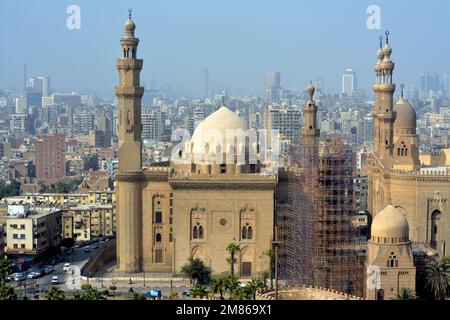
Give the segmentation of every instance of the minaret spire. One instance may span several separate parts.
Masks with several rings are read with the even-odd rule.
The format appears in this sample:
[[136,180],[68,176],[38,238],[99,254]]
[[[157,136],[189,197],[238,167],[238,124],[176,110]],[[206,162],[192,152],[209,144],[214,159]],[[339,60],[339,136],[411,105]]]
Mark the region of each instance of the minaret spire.
[[385,32],[386,38],[386,45],[389,45],[389,36],[390,32],[388,31]]
[[383,47],[383,36],[379,36],[380,44],[380,49],[384,48]]
[[130,8],[128,11],[129,15],[129,18],[131,21],[132,17],[132,11],[134,11]]
[[132,9],[128,9],[129,17],[124,26],[125,32],[125,36],[121,39],[122,51],[122,58],[117,61],[117,68],[119,72],[120,84],[116,89],[119,105],[119,171],[136,172],[141,171],[141,100],[145,89],[140,86],[140,73],[143,66],[143,59],[137,59],[137,50],[140,40],[133,35],[136,27],[131,18]]

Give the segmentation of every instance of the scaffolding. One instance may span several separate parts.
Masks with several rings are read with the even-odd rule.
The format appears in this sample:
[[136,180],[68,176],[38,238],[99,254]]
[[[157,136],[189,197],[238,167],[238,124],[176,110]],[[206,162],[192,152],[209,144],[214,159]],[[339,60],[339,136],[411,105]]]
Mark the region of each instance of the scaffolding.
[[292,165],[284,174],[283,179],[287,186],[287,196],[278,207],[277,223],[280,228],[282,236],[282,242],[279,247],[280,253],[280,277],[288,283],[295,285],[312,285],[361,296],[363,295],[365,250],[364,245],[357,242],[358,236],[358,230],[353,223],[357,213],[354,198],[354,154],[349,146],[338,136],[331,136],[319,141],[319,137],[308,137],[303,140],[300,147],[291,151]]

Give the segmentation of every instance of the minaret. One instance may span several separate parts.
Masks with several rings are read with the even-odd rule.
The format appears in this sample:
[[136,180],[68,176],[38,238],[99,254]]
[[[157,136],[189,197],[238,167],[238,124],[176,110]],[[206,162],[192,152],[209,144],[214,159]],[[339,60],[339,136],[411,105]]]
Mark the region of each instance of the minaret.
[[307,101],[304,107],[304,126],[301,130],[302,144],[302,169],[304,173],[305,180],[305,185],[307,189],[314,189],[313,185],[317,182],[315,178],[318,164],[318,139],[320,135],[320,131],[317,127],[317,113],[318,109],[313,98],[315,91],[315,87],[310,83],[307,88]]
[[117,264],[120,272],[133,273],[140,272],[142,264],[142,195],[141,133],[142,129],[141,122],[141,99],[145,90],[140,85],[140,72],[143,66],[143,60],[137,58],[137,48],[140,40],[134,37],[135,25],[131,18],[131,9],[129,9],[129,18],[125,24],[125,37],[121,38],[122,50],[122,58],[117,60],[116,66],[119,72],[120,83],[116,90],[119,107],[119,122],[118,126],[119,138],[119,168],[116,174],[117,224],[117,240],[116,244],[117,250]]
[[141,121],[141,102],[144,92],[144,88],[140,86],[140,72],[143,66],[143,59],[137,59],[137,48],[140,40],[134,37],[135,25],[131,18],[131,10],[129,10],[129,18],[125,24],[125,37],[121,38],[122,50],[122,58],[117,60],[117,68],[119,72],[120,83],[116,90],[119,106],[119,123],[118,127],[119,135],[119,172],[135,172],[140,171],[142,167],[141,152],[141,134],[142,130]]
[[377,55],[379,60],[375,66],[376,78],[376,82],[374,86],[375,97],[375,103],[372,109],[374,120],[374,143],[375,145],[374,152],[376,156],[381,162],[386,169],[391,167],[393,151],[393,126],[395,119],[395,113],[393,109],[393,95],[395,91],[395,84],[393,84],[393,72],[395,65],[390,58],[392,51],[391,47],[389,45],[389,32],[386,30],[386,43],[384,47],[379,49]]

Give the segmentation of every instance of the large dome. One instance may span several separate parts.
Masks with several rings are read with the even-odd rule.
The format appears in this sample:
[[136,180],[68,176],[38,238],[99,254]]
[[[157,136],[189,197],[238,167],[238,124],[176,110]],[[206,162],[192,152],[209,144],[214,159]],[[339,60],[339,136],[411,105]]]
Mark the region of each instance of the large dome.
[[372,241],[380,243],[392,243],[405,242],[409,241],[409,227],[405,212],[401,207],[397,207],[392,205],[388,205],[388,206],[377,214],[374,219],[372,223],[371,232],[371,237]]
[[233,141],[227,141],[227,129],[235,136],[234,131],[240,129],[245,132],[247,129],[247,125],[240,117],[225,106],[223,106],[216,111],[201,122],[195,130],[191,140],[192,150],[193,154],[203,154],[206,152],[213,152],[219,148],[223,151],[225,147],[231,144],[234,144]]
[[406,101],[401,97],[400,100],[395,104],[394,109],[396,113],[396,118],[394,124],[394,130],[399,130],[406,131],[406,133],[415,134],[416,132],[416,119],[417,121],[416,113],[413,107]]

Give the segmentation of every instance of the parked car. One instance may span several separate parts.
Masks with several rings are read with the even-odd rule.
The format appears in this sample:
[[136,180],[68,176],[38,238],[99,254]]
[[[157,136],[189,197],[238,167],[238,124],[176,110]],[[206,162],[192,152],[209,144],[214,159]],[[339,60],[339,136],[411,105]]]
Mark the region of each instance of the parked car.
[[35,279],[40,277],[41,275],[41,273],[37,272],[30,272],[29,274],[28,272],[27,278],[30,279]]
[[99,249],[99,244],[97,244],[93,246],[93,249]]
[[66,272],[70,270],[68,269],[72,266],[71,265],[70,263],[65,263],[63,267],[63,271],[67,271]]
[[22,273],[17,273],[13,278],[14,281],[17,282],[22,281],[26,279],[26,275]]
[[55,269],[51,266],[44,266],[43,270],[44,272],[44,274],[49,274],[53,272],[54,270]]
[[84,249],[85,252],[87,253],[91,251],[91,250],[90,246],[86,246]]
[[59,280],[58,276],[53,276],[51,280],[51,284],[53,285],[57,285],[59,284]]

